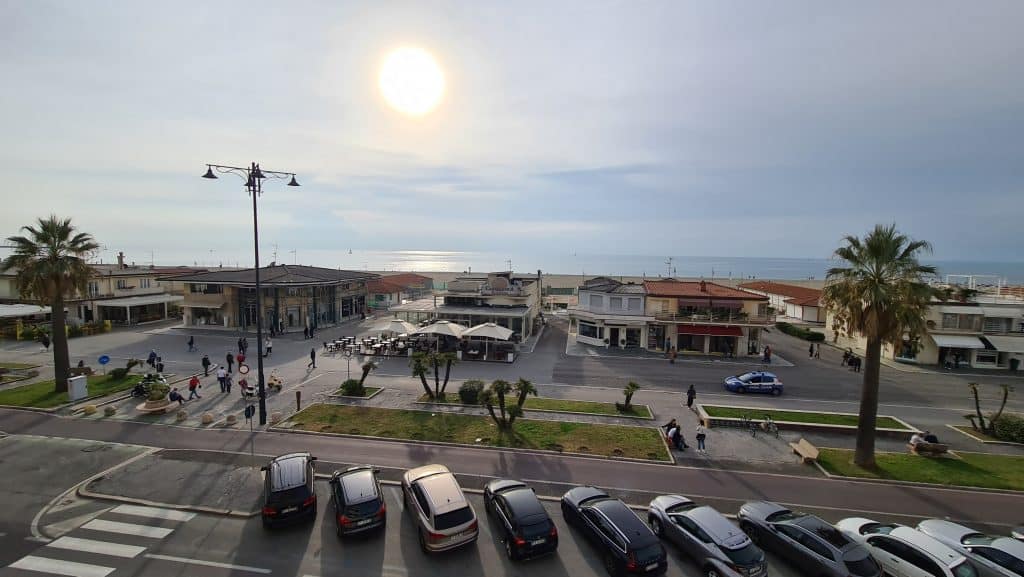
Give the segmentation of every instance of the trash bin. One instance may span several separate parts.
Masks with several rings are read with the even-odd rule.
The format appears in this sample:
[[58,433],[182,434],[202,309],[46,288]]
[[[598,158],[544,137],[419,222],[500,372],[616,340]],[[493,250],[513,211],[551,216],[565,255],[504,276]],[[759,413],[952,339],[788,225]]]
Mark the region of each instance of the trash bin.
[[1011,371],[1015,372],[1018,370],[1020,363],[1020,359],[1016,358],[1011,358],[1009,362],[1009,367]]

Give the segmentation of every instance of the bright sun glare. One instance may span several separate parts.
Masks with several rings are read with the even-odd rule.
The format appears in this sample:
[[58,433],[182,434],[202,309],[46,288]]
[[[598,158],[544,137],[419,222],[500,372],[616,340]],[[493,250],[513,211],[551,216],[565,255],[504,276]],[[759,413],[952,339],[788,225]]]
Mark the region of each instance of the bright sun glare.
[[392,107],[403,113],[414,116],[421,116],[433,110],[439,103],[444,93],[444,75],[436,61],[430,53],[418,47],[403,47],[395,50],[387,56],[380,71],[379,84],[383,96]]

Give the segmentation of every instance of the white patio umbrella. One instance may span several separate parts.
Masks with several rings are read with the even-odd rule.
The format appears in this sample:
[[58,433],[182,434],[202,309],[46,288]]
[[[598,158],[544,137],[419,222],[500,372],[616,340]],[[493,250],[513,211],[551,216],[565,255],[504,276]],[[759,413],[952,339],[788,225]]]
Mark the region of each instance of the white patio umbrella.
[[[459,339],[467,328],[462,325],[442,320],[414,331],[408,334],[428,334],[452,336]],[[437,345],[439,348],[439,339]]]
[[464,337],[468,337],[473,336],[486,338],[485,343],[485,360],[489,353],[489,342],[494,339],[503,340],[509,340],[514,331],[498,325],[494,323],[485,323],[468,328],[462,333]]
[[397,318],[392,318],[376,325],[372,331],[387,332],[398,334],[409,333],[416,331],[417,327],[413,324]]

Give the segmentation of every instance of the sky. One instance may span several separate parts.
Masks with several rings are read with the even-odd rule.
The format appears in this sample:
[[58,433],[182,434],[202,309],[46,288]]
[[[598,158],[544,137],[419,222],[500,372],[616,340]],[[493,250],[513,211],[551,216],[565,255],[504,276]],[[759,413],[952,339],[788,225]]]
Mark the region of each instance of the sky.
[[[268,262],[276,246],[279,261],[338,251],[415,250],[826,258],[846,234],[864,234],[877,223],[894,223],[910,236],[932,242],[935,258],[1024,262],[1020,243],[1024,198],[1024,7],[1020,1],[694,2],[375,1],[371,2],[63,2],[0,0],[0,173],[3,177],[0,236],[17,235],[21,226],[50,213],[68,217],[99,240],[106,259],[123,250],[130,260],[171,264],[252,258],[251,205],[240,179],[202,180],[208,162],[297,173],[301,188],[269,180],[260,201],[260,246]],[[399,46],[418,46],[433,54],[446,78],[441,106],[423,117],[407,117],[386,104],[376,82],[385,55]]]

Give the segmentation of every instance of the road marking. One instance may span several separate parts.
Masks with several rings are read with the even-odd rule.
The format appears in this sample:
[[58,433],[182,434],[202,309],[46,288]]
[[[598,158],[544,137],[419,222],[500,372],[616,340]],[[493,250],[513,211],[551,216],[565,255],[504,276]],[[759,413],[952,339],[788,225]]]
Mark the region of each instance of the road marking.
[[115,570],[115,568],[39,557],[30,555],[25,557],[10,565],[10,568],[76,577],[105,577]]
[[151,538],[161,539],[173,532],[174,529],[154,527],[143,525],[110,521],[99,519],[95,519],[81,527],[85,529],[123,534]]
[[102,541],[65,536],[61,537],[46,546],[60,549],[81,551],[125,558],[133,558],[145,551],[145,547],[120,544]]
[[154,554],[145,554],[146,558],[190,564],[234,570],[251,572],[263,574],[267,574],[272,573],[270,569],[208,561],[196,559]]
[[155,507],[122,504],[113,509],[111,512],[120,514],[138,516],[166,520],[186,522],[195,517],[195,513]]

